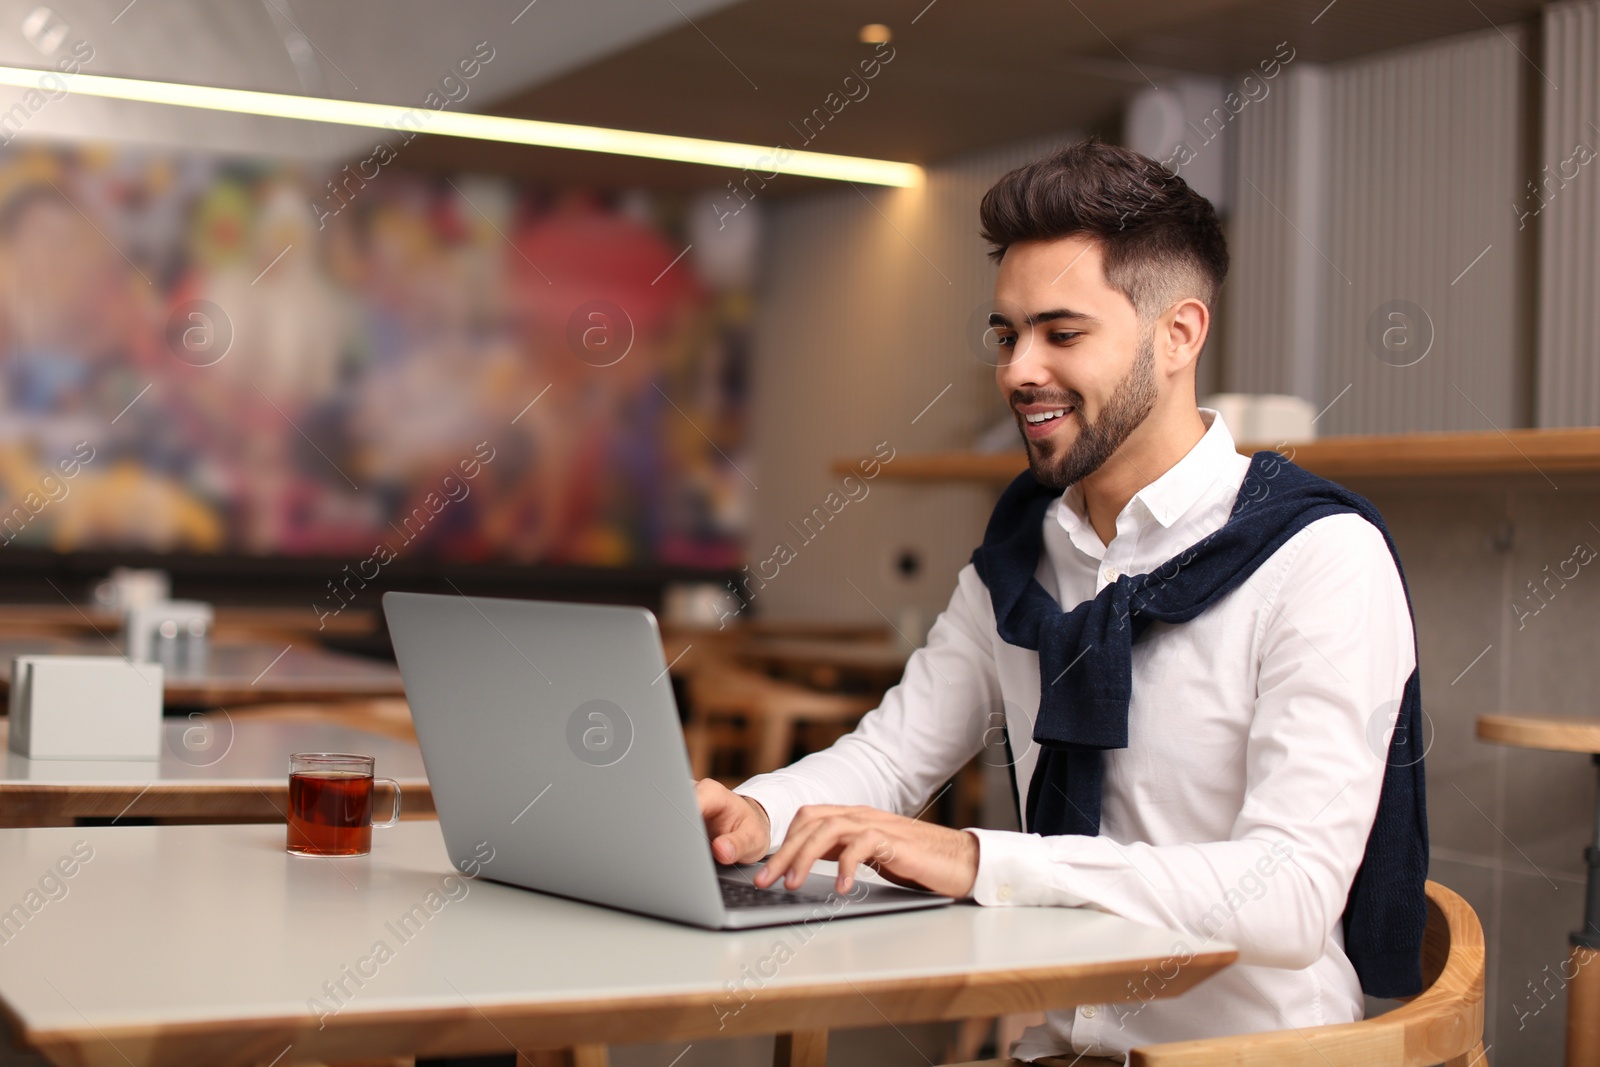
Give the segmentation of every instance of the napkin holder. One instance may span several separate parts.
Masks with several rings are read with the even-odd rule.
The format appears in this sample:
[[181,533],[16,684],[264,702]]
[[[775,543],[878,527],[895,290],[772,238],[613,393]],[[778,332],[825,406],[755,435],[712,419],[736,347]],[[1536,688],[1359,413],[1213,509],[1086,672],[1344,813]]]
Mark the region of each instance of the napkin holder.
[[25,655],[13,658],[9,706],[9,748],[14,753],[32,759],[87,760],[159,760],[162,747],[163,670],[159,664],[135,664],[116,656]]

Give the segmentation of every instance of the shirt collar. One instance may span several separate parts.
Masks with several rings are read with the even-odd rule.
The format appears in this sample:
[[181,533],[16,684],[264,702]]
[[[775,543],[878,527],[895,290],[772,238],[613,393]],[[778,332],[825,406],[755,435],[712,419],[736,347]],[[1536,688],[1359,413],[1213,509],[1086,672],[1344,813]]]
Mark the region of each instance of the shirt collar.
[[1219,413],[1215,410],[1200,408],[1200,416],[1208,426],[1200,441],[1181,459],[1162,475],[1134,495],[1133,501],[1142,503],[1151,516],[1164,527],[1170,527],[1197,502],[1202,494],[1237,455],[1235,442]]
[[[1237,455],[1235,441],[1219,413],[1212,409],[1200,408],[1199,413],[1207,428],[1202,437],[1185,456],[1155,480],[1134,495],[1118,520],[1119,529],[1137,518],[1136,506],[1165,528],[1169,528],[1194,506],[1206,490]],[[1104,547],[1088,524],[1080,485],[1075,483],[1064,492],[1057,510],[1057,520],[1079,547],[1097,556],[1104,552]]]

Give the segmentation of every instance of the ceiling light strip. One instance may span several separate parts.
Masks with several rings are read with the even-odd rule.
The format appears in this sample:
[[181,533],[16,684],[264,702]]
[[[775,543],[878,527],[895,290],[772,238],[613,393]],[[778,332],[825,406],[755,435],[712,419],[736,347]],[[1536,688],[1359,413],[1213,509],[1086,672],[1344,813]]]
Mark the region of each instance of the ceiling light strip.
[[[879,185],[910,187],[922,183],[922,169],[914,164],[789,149],[780,163],[776,147],[551,122],[393,105],[78,73],[65,78],[70,92],[107,98],[282,118],[669,160],[770,174],[774,172]],[[0,66],[0,85],[39,89],[41,75],[61,76],[58,72]]]

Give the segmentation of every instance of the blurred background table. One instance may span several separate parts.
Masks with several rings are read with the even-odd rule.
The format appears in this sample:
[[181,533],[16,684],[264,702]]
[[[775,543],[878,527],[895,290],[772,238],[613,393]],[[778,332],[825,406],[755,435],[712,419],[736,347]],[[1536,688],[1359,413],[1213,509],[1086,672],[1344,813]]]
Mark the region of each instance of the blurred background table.
[[375,774],[400,782],[403,818],[431,818],[435,813],[431,792],[402,701],[345,709],[298,705],[169,717],[163,722],[166,743],[160,761],[31,760],[6,750],[10,724],[0,717],[0,826],[72,825],[77,819],[150,820],[189,822],[281,822],[287,807],[288,755],[303,751],[355,752],[375,757]]
[[[256,641],[226,642],[213,639],[202,665],[167,669],[164,684],[164,699],[167,706],[200,707],[294,701],[327,701],[402,696],[404,692],[399,671],[390,664],[307,645],[267,643]],[[121,646],[110,636],[0,636],[0,701],[9,693],[12,657],[28,654],[121,655]]]

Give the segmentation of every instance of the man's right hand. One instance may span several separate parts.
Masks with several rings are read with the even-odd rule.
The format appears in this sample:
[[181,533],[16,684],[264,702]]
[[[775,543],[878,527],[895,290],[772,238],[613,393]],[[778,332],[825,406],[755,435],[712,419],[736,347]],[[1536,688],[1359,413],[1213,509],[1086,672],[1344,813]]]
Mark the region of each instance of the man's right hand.
[[696,782],[696,793],[701,813],[704,820],[715,860],[720,864],[753,863],[767,856],[770,843],[770,821],[763,807],[751,798],[733,792],[713,779],[707,778]]

